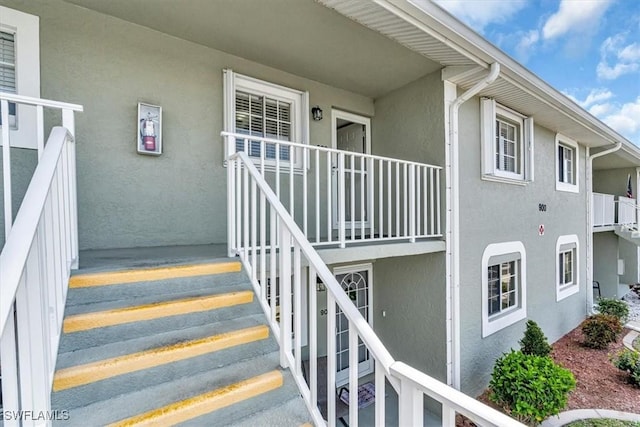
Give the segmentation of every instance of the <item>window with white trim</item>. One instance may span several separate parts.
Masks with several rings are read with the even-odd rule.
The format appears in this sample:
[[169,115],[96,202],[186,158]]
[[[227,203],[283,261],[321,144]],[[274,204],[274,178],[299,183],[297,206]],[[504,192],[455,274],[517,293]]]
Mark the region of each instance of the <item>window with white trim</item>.
[[482,336],[486,337],[526,317],[526,253],[522,242],[507,242],[488,245],[485,250],[482,259]]
[[579,257],[578,255],[579,243],[577,235],[565,235],[558,238],[556,245],[556,301],[559,301],[579,291]]
[[533,181],[533,119],[516,112],[498,104],[493,99],[481,98],[482,152],[482,166],[483,178],[497,181],[523,183]]
[[[39,39],[39,17],[2,6],[0,6],[0,91],[39,98],[40,94]],[[37,149],[36,122],[36,108],[9,103],[9,124],[11,131],[11,143],[12,147]],[[2,126],[0,117],[0,127]]]
[[224,70],[225,94],[225,130],[231,132],[248,136],[235,138],[235,151],[244,151],[258,162],[263,157],[267,166],[273,166],[277,159],[283,164],[289,165],[292,160],[296,168],[302,168],[302,153],[292,149],[288,146],[265,141],[261,138],[291,142],[303,143],[307,142],[307,115],[303,113],[307,111],[308,99],[307,93],[235,73],[230,70]]
[[555,139],[556,151],[556,190],[572,192],[579,192],[578,179],[578,160],[579,148],[577,142],[564,136],[558,134]]

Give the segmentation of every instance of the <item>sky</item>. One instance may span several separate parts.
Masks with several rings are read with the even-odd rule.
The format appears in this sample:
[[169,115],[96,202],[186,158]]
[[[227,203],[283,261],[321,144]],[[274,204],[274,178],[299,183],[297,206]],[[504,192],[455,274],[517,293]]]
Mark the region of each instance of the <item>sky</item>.
[[434,0],[441,6],[555,88],[563,93],[632,142],[640,147],[640,0]]

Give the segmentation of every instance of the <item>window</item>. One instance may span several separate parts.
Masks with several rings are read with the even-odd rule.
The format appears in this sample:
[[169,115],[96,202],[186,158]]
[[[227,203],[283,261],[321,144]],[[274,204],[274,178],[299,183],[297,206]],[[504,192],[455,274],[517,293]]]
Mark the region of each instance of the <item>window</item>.
[[578,179],[578,143],[562,135],[556,135],[555,143],[556,147],[556,190],[572,192],[579,192]]
[[[0,91],[35,97],[40,97],[39,37],[39,17],[0,6]],[[23,106],[17,106],[11,103],[9,107],[9,124],[11,131],[11,146],[23,148],[37,148],[36,126],[36,112],[33,107]]]
[[533,181],[533,120],[507,108],[496,104],[494,100],[483,98],[481,102],[482,142],[482,162],[483,178],[498,181],[516,183],[523,183]]
[[578,249],[579,247],[577,235],[567,235],[558,237],[556,248],[556,301],[559,301],[579,291],[579,256]]
[[[264,157],[266,165],[273,167],[277,158],[283,163],[293,162],[296,168],[302,168],[302,153],[297,153],[288,146],[279,145],[267,142],[263,143],[260,138],[274,139],[283,141],[300,143],[308,141],[307,132],[307,115],[302,112],[308,110],[307,93],[266,82],[238,74],[230,70],[225,70],[225,130],[240,134],[247,135],[247,138],[235,138],[235,151],[245,151],[258,162],[260,158]],[[261,153],[263,147],[265,152]],[[225,151],[230,147],[225,147]]]
[[486,337],[526,317],[526,254],[522,242],[507,242],[505,243],[491,244],[485,249],[482,259],[482,336]]

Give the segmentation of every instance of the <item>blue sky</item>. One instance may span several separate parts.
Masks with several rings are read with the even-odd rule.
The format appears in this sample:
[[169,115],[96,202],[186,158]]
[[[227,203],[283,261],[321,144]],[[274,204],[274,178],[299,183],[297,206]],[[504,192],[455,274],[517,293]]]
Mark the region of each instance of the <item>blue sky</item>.
[[640,146],[640,0],[434,0],[440,5],[557,89],[569,96],[580,105],[631,141]]

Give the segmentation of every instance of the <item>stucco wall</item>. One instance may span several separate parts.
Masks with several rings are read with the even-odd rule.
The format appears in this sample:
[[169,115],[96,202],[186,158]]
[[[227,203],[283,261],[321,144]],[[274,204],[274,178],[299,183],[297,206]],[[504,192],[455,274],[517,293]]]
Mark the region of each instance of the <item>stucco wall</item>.
[[[15,218],[25,193],[29,184],[30,178],[34,171],[37,163],[37,153],[35,150],[12,148],[10,153],[11,159],[12,204],[13,218]],[[2,197],[0,204],[3,207],[0,210],[0,247],[4,245],[5,240],[4,229],[4,206],[3,191],[4,181],[3,176],[0,176],[0,197]],[[4,156],[0,152],[0,165]]]
[[[482,271],[481,261],[484,250],[489,244],[513,241],[521,241],[526,249],[527,272],[527,316],[538,323],[552,343],[579,324],[586,314],[585,267],[583,260],[580,265],[580,291],[556,303],[556,243],[559,236],[575,234],[579,237],[579,260],[586,259],[586,240],[585,151],[581,146],[579,156],[579,174],[580,194],[555,191],[555,134],[539,126],[535,126],[535,181],[524,186],[486,181],[481,179],[480,158],[480,121],[479,100],[475,98],[463,104],[460,113],[460,179],[461,331],[461,381],[463,391],[474,395],[480,393],[488,383],[494,362],[503,353],[517,347],[524,330],[525,320],[520,321],[482,339],[481,289]],[[538,228],[542,223],[546,228],[543,236],[538,236]],[[539,204],[546,204],[546,212],[539,211]]]
[[598,281],[600,285],[602,297],[610,298],[615,296],[618,290],[619,278],[617,271],[617,260],[619,256],[618,246],[619,237],[612,232],[598,232],[593,235],[594,250],[593,257],[594,269],[593,280]]
[[[619,257],[624,260],[625,264],[624,273],[620,278],[620,283],[628,285],[638,283],[639,279],[638,262],[638,247],[636,244],[629,242],[625,239],[619,238],[618,245]],[[624,295],[618,292],[618,297],[622,297]]]
[[635,194],[637,192],[636,185],[636,172],[635,168],[623,168],[621,169],[599,170],[594,171],[593,176],[593,191],[599,193],[612,194],[618,196],[626,196],[627,180],[629,174],[631,175],[632,187]]
[[442,381],[446,381],[446,355],[445,268],[445,258],[443,253],[435,254],[383,259],[374,262],[374,329],[395,358],[429,374]]
[[[14,0],[1,0],[3,5],[40,16],[41,62],[41,92],[43,97],[82,104],[86,112],[77,115],[77,141],[79,229],[80,249],[211,243],[226,242],[226,169],[222,167],[223,147],[219,134],[222,129],[222,72],[224,68],[297,89],[309,91],[311,105],[319,105],[328,112],[331,106],[369,116],[374,115],[373,101],[369,98],[334,88],[94,12],[55,0],[26,2]],[[137,155],[135,150],[137,105],[140,101],[161,105],[163,109],[163,156],[157,157]],[[310,124],[311,143],[330,146],[331,123],[329,119]]]
[[445,131],[444,116],[444,86],[440,76],[440,70],[421,78],[375,100],[376,117],[372,125],[373,137],[372,148],[375,153],[380,155],[437,165],[444,165],[444,135]]

